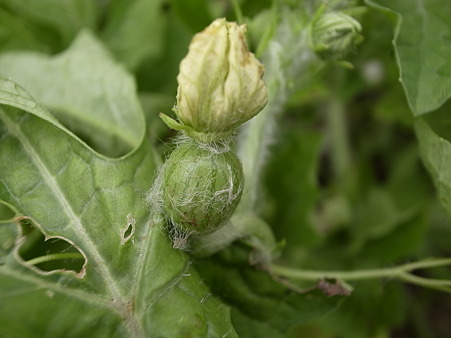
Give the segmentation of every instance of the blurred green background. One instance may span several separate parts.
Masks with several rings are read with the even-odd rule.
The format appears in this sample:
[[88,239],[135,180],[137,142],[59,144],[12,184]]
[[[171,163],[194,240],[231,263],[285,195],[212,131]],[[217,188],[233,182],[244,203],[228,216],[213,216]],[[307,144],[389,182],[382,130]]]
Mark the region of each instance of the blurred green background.
[[[259,214],[272,228],[278,240],[286,240],[280,260],[281,264],[305,269],[322,270],[347,270],[386,267],[427,257],[451,257],[451,225],[436,197],[436,189],[420,158],[413,117],[398,79],[399,73],[392,44],[395,28],[393,20],[383,12],[371,7],[366,7],[359,15],[364,41],[345,59],[354,66],[350,69],[334,62],[326,62],[314,76],[309,75],[308,82],[293,91],[282,113],[276,116],[272,143],[267,154],[258,207]],[[169,113],[175,101],[178,65],[186,53],[191,36],[219,16],[235,21],[236,15],[232,2],[225,0],[39,0],[0,0],[0,53],[20,50],[55,55],[64,51],[82,29],[88,29],[95,33],[111,53],[135,78],[148,125],[149,138],[162,155],[168,152],[173,134],[157,117],[158,112]],[[334,313],[291,330],[288,337],[341,337],[345,338],[384,337],[451,337],[451,298],[449,294],[388,280],[353,282],[355,290]],[[249,46],[255,51],[264,31],[265,17],[274,5],[271,0],[244,0],[238,2],[249,30]],[[451,279],[451,270],[447,267],[418,273],[426,277]],[[287,1],[273,2],[292,8],[318,5],[319,1]],[[0,204],[0,215],[6,220],[8,209]],[[94,147],[96,141],[80,134]],[[360,2],[353,1],[352,6],[365,6]],[[443,125],[430,123],[438,129]]]

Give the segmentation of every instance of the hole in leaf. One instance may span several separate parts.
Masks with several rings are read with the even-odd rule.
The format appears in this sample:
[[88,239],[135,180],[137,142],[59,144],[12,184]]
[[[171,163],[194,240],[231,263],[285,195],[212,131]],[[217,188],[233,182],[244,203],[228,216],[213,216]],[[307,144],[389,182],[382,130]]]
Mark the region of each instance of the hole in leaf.
[[132,231],[132,226],[129,224],[126,231],[125,232],[123,236],[124,238],[128,238],[131,235]]
[[15,212],[6,204],[5,203],[0,201],[0,222],[2,221],[6,221],[11,219],[15,216]]
[[121,245],[123,245],[130,240],[132,241],[132,244],[134,244],[134,240],[133,235],[134,235],[136,222],[134,218],[131,214],[127,214],[127,225],[120,231],[121,241]]
[[57,270],[72,271],[78,274],[83,274],[83,267],[85,263],[85,259],[81,252],[72,244],[66,240],[59,238],[49,238],[46,240],[44,235],[38,228],[34,227],[29,220],[21,220],[22,235],[24,239],[19,249],[19,253],[21,257],[28,265],[32,265],[43,272],[48,272]]

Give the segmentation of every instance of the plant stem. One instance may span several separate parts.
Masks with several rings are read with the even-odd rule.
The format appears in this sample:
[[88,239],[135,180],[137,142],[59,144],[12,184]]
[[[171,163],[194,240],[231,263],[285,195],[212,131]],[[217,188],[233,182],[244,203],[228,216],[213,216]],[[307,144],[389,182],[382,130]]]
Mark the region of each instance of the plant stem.
[[338,92],[342,82],[341,79],[343,76],[343,70],[338,69],[334,72],[335,78],[330,88],[331,95],[331,99],[327,108],[326,117],[329,136],[329,141],[331,152],[331,159],[334,172],[333,173],[337,182],[343,182],[350,168],[351,162],[351,152],[348,137],[348,131],[345,108],[343,100]]
[[328,126],[330,138],[331,156],[335,178],[340,181],[347,173],[351,162],[350,157],[351,159],[347,135],[347,127],[343,104],[338,98],[334,98],[330,104],[327,114]]
[[238,23],[242,24],[244,21],[243,14],[240,6],[238,0],[231,0],[232,4],[236,17]]
[[391,277],[398,276],[399,270],[395,268],[388,268],[367,270],[347,271],[323,271],[301,270],[294,269],[280,266],[276,265],[271,265],[271,271],[276,274],[282,276],[297,279],[306,280],[331,279],[356,280],[377,278],[384,277]]
[[444,258],[442,259],[430,259],[406,264],[395,267],[376,269],[372,269],[352,271],[323,271],[301,270],[275,265],[270,266],[271,272],[282,277],[304,280],[333,279],[350,281],[353,280],[358,280],[380,278],[394,278],[425,287],[433,288],[451,293],[451,281],[447,280],[433,279],[417,276],[411,273],[413,270],[429,268],[442,266],[451,265],[451,258]]
[[76,252],[72,253],[63,253],[51,254],[34,258],[27,261],[28,264],[33,265],[41,264],[42,263],[56,260],[69,259],[81,259],[85,258],[79,253],[74,253]]
[[260,114],[255,117],[251,123],[247,127],[246,131],[241,134],[241,141],[238,153],[243,165],[244,179],[246,190],[241,199],[241,203],[239,209],[241,211],[252,212],[255,208],[256,202],[260,191],[258,189],[261,177],[261,173],[265,162],[269,146],[273,138],[273,120],[275,115],[279,113],[282,109],[280,105],[269,104]]
[[282,114],[288,100],[293,92],[309,85],[311,80],[324,65],[309,47],[307,30],[308,21],[298,21],[305,16],[302,11],[293,12],[287,8],[279,8],[276,1],[271,20],[269,28],[265,33],[264,42],[265,49],[263,53],[260,45],[258,49],[266,69],[265,74],[269,97],[267,106],[241,129],[238,141],[238,154],[243,166],[245,186],[240,205],[240,212],[255,212],[258,197],[262,171],[268,156],[270,146],[275,142],[275,137],[277,132],[276,117]]
[[270,42],[277,28],[277,27],[279,20],[279,3],[275,0],[273,0],[273,2],[271,12],[271,17],[270,21],[266,27],[263,34],[261,39],[258,44],[255,53],[256,57],[260,59],[260,58]]
[[410,271],[418,269],[422,269],[426,268],[444,266],[451,265],[451,258],[438,258],[436,259],[425,259],[420,261],[409,263],[402,265],[404,269]]

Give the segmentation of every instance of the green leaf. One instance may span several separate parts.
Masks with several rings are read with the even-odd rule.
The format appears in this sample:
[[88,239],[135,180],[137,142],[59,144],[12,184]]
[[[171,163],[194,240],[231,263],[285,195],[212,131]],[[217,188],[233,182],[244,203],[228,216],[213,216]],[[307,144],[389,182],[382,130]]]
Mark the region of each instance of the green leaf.
[[353,252],[354,256],[358,256],[360,266],[367,264],[371,266],[380,266],[381,262],[390,262],[402,260],[415,256],[420,253],[423,248],[427,227],[427,219],[424,214],[415,214],[410,218],[403,222],[399,221],[388,234],[383,237],[368,239],[362,246],[358,252]]
[[362,245],[365,240],[384,237],[396,228],[396,227],[410,219],[415,214],[416,210],[412,208],[407,208],[404,210],[400,210],[393,199],[388,192],[380,188],[373,187],[373,188],[369,190],[367,196],[363,196],[361,202],[357,205],[356,212],[356,218],[353,231],[353,235],[359,240],[357,242],[364,241],[358,245]]
[[[286,239],[286,251],[295,251],[300,247],[310,246],[318,242],[319,236],[312,223],[312,214],[319,196],[316,178],[316,170],[322,139],[318,133],[306,130],[299,132],[300,125],[290,127],[287,122],[284,126],[284,137],[278,144],[274,145],[272,160],[267,166],[266,173],[266,180],[273,211],[270,220],[276,236],[280,239]],[[290,124],[295,123],[290,120]]]
[[393,0],[366,1],[372,5],[387,11],[396,23],[395,36],[394,42],[400,74],[400,79],[405,89],[409,104],[415,116],[421,115],[437,109],[451,97],[451,49],[451,23],[449,19],[451,15],[451,5],[448,1],[434,0],[419,0],[413,1]]
[[[36,103],[26,91],[11,81],[0,80],[0,201],[12,206],[19,213],[13,222],[18,223],[19,217],[28,217],[49,238],[57,237],[70,241],[83,253],[86,262],[80,274],[62,271],[44,273],[24,262],[18,253],[20,242],[11,250],[10,244],[12,233],[11,223],[0,224],[2,235],[0,242],[2,249],[0,271],[0,317],[3,321],[0,330],[0,336],[17,337],[56,336],[144,337],[148,336],[169,337],[184,336],[235,336],[229,317],[229,310],[213,297],[208,297],[209,292],[193,268],[187,255],[172,248],[167,234],[158,222],[154,222],[143,199],[144,193],[151,187],[155,168],[153,151],[147,142],[143,142],[134,151],[119,159],[108,159],[94,152],[63,126],[44,108]],[[135,225],[130,241],[124,241],[123,230]],[[27,318],[27,325],[23,325],[23,318]],[[122,99],[114,96],[111,101]]]
[[0,8],[0,49],[3,51],[17,49],[44,50],[44,48],[37,37],[33,34],[27,26],[29,25],[20,18],[4,9]]
[[424,163],[433,179],[437,189],[439,200],[450,218],[451,216],[451,172],[449,169],[451,165],[451,143],[449,140],[439,136],[428,124],[425,119],[421,118],[416,121],[415,128],[420,144],[420,151]]
[[[390,171],[386,187],[375,188],[374,185],[369,191],[367,197],[362,197],[363,202],[366,206],[359,205],[357,209],[357,217],[352,234],[355,240],[366,240],[359,243],[353,243],[356,247],[361,246],[361,251],[353,252],[353,256],[359,255],[367,262],[372,260],[377,267],[382,262],[391,262],[402,259],[418,253],[419,249],[423,247],[427,224],[426,211],[430,203],[434,201],[432,188],[429,179],[425,173],[420,161],[417,144],[409,149],[405,149],[397,154],[394,163],[390,165]],[[371,203],[374,210],[369,209],[367,213],[362,212],[364,208],[371,208]],[[369,202],[378,197],[385,200]],[[384,205],[388,210],[384,210],[377,205]]]
[[451,141],[451,121],[449,113],[451,108],[451,101],[446,102],[441,108],[424,116],[424,119],[427,123],[437,135],[446,139],[446,140]]
[[[13,1],[15,0],[6,0],[1,3],[6,9],[4,13],[8,16],[6,21],[0,20],[0,33],[3,29],[10,38],[7,40],[15,47],[21,49],[36,49],[57,52],[62,50],[69,45],[69,44],[81,28],[94,28],[98,20],[100,6],[95,1],[87,0],[43,0],[39,1],[29,0]],[[15,39],[19,39],[20,43]]]
[[164,1],[160,0],[121,0],[119,1],[111,1],[108,8],[106,28],[100,34],[103,39],[119,60],[123,63],[130,69],[135,69],[147,58],[159,56],[162,52],[167,19],[164,10]]
[[[315,322],[320,331],[327,337],[365,338],[370,337],[389,337],[390,328],[400,326],[405,318],[406,308],[406,302],[403,291],[398,283],[387,283],[379,281],[357,282],[353,293],[343,301],[338,311],[333,312],[331,315],[320,319]],[[297,337],[309,336],[300,330]]]
[[318,290],[308,292],[301,294],[288,288],[284,285],[272,279],[268,273],[249,267],[248,260],[249,252],[237,245],[228,248],[210,258],[196,261],[196,267],[202,275],[214,294],[219,296],[228,304],[232,306],[232,321],[240,337],[284,337],[291,327],[304,323],[327,314],[334,310],[343,298],[339,296],[326,297]]
[[40,102],[50,108],[56,117],[80,136],[98,151],[111,156],[118,156],[126,153],[140,144],[145,132],[145,126],[144,119],[136,92],[136,88],[133,78],[118,65],[89,31],[82,31],[70,48],[62,54],[52,57],[32,52],[14,52],[6,53],[0,56],[0,73],[4,76],[12,79],[25,88]]
[[14,217],[15,213],[10,207],[3,203],[0,203],[0,222],[7,221],[8,221]]
[[0,222],[0,239],[1,237],[0,245],[0,265],[4,264],[4,258],[14,249],[15,241],[18,235],[18,230],[14,223],[10,222]]

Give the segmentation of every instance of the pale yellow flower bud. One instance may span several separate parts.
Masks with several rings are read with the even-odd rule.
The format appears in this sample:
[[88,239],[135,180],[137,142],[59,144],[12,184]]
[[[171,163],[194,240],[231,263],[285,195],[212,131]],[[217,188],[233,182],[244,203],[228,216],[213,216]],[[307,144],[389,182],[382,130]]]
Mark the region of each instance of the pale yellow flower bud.
[[203,31],[195,35],[191,42],[187,56],[181,61],[178,78],[177,106],[173,108],[180,122],[176,122],[163,114],[162,119],[172,128],[185,131],[188,135],[201,141],[208,142],[215,141],[228,136],[240,125],[253,117],[264,108],[267,102],[267,90],[263,79],[264,67],[248,49],[245,37],[246,27],[233,22],[228,22],[224,19],[217,19]]

